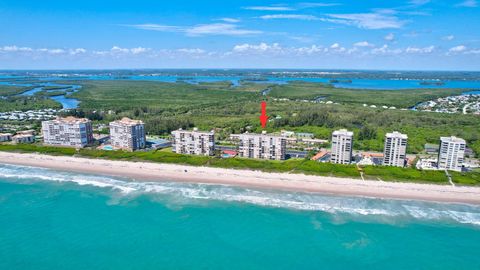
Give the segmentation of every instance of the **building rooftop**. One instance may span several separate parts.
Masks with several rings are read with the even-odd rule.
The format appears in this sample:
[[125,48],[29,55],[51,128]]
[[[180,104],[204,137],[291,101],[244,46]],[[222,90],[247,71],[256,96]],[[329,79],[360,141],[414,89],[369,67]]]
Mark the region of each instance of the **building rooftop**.
[[260,137],[268,137],[281,138],[285,138],[286,140],[286,137],[281,135],[269,134],[265,131],[262,131],[262,133],[250,133],[246,132],[242,134],[234,134],[235,136],[239,136],[239,137],[243,136]]
[[395,131],[394,131],[390,133],[386,133],[386,137],[395,138],[408,139],[408,136],[405,134]]
[[117,123],[123,125],[129,125],[133,126],[136,125],[143,124],[143,121],[139,120],[134,120],[127,117],[125,117],[120,120],[117,120],[110,123]]
[[340,135],[347,136],[353,136],[353,132],[349,131],[345,129],[339,129],[341,130],[337,130],[332,133],[332,135],[336,135],[336,136]]
[[326,155],[328,154],[328,152],[324,150],[321,150],[321,151],[316,154],[316,155],[311,158],[311,160],[315,160],[314,161],[318,160],[322,158]]
[[191,133],[206,134],[210,135],[215,133],[215,131],[214,130],[208,131],[199,131],[198,128],[194,127],[196,128],[192,128],[194,129],[190,131],[188,130],[184,130],[181,128],[177,130],[171,132],[174,133],[178,132]]
[[85,123],[92,122],[88,119],[84,118],[78,118],[71,116],[67,116],[69,117],[63,117],[65,118],[60,117],[56,119],[47,121],[46,122],[64,123],[73,124]]
[[443,141],[452,142],[461,143],[465,143],[465,140],[464,139],[453,136],[449,137],[440,137],[440,139],[443,143]]
[[34,136],[34,134],[30,134],[32,133],[28,134],[17,134],[12,137],[15,138],[21,138],[30,137]]

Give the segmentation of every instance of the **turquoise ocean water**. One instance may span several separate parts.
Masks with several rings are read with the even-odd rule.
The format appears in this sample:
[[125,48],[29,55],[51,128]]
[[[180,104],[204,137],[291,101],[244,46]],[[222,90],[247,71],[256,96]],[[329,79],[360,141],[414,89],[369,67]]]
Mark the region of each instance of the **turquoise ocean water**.
[[0,164],[0,269],[251,269],[480,269],[480,207],[476,206],[346,197],[280,192],[211,185],[172,183],[142,183],[116,178]]

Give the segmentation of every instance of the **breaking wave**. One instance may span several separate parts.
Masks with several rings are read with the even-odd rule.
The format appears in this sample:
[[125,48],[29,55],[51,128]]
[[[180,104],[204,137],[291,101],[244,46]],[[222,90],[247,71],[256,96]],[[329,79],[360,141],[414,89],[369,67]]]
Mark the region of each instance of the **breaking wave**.
[[335,196],[295,192],[281,192],[266,190],[259,190],[221,185],[185,183],[169,182],[136,182],[130,180],[96,175],[72,173],[32,167],[8,165],[0,165],[0,178],[15,182],[47,181],[73,183],[83,186],[87,185],[110,190],[122,196],[157,195],[178,199],[174,201],[186,201],[211,200],[244,203],[269,207],[283,208],[312,211],[320,211],[332,214],[344,214],[365,217],[379,217],[386,221],[391,220],[407,220],[412,218],[420,220],[433,221],[442,221],[480,226],[480,207],[472,205],[438,203],[414,201],[381,199],[357,197]]

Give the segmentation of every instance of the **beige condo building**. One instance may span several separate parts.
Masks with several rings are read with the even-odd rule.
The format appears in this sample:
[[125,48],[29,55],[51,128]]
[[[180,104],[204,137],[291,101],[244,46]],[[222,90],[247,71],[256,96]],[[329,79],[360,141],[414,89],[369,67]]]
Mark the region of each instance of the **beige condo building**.
[[132,151],[138,150],[146,147],[146,140],[144,123],[140,120],[134,120],[125,117],[120,120],[114,121],[109,123],[110,133],[110,138],[111,144],[114,149],[118,149]]
[[332,133],[331,159],[331,163],[344,164],[350,164],[352,159],[353,143],[353,132],[349,131],[345,129],[340,129],[342,130],[337,130]]
[[384,156],[383,165],[388,166],[392,166],[403,167],[405,166],[406,154],[408,135],[404,134],[394,131],[394,132],[385,134],[384,152]]
[[172,144],[172,148],[173,152],[180,154],[205,155],[206,156],[214,155],[215,148],[214,131],[207,132],[199,131],[196,127],[192,131],[184,130],[180,129],[172,132],[173,141]]
[[44,142],[44,144],[48,145],[61,146],[66,146],[70,147],[81,148],[93,143],[93,135],[92,124],[90,120],[83,118],[68,117],[64,118],[58,118],[54,120],[44,121],[42,123],[42,131]]
[[234,135],[239,141],[238,153],[240,157],[261,159],[276,160],[285,160],[286,154],[286,147],[287,139],[282,136],[270,135],[263,131],[262,134],[254,134],[246,133],[242,134]]

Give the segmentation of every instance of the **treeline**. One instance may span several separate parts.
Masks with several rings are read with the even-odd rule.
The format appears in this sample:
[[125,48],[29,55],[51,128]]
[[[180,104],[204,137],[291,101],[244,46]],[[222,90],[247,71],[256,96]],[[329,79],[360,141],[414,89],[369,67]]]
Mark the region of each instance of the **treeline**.
[[105,114],[104,112],[100,112],[87,110],[86,111],[81,109],[74,109],[65,111],[59,113],[59,116],[64,117],[71,116],[79,118],[86,118],[93,121],[99,121],[104,120],[104,116]]
[[145,120],[145,128],[148,134],[168,134],[175,130],[180,129],[178,128],[187,129],[192,128],[195,124],[187,118],[153,118]]

